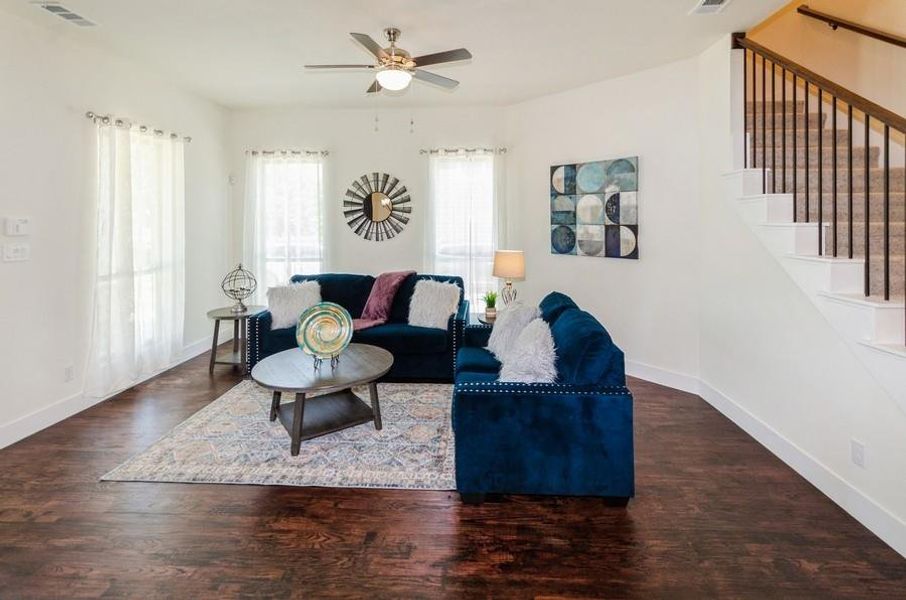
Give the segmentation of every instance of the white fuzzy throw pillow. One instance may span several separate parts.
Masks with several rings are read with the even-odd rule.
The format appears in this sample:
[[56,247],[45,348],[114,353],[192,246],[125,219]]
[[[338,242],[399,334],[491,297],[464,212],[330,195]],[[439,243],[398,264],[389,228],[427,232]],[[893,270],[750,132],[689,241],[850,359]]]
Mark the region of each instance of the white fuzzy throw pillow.
[[541,315],[538,307],[533,305],[524,305],[518,302],[499,310],[489,338],[488,348],[500,362],[504,362],[508,352],[514,345],[518,337],[526,326]]
[[527,325],[519,335],[514,345],[507,353],[500,371],[499,380],[505,382],[546,383],[555,383],[557,378],[555,346],[549,326],[542,318],[537,318]]
[[296,326],[300,315],[309,308],[321,302],[320,284],[316,281],[306,281],[295,283],[285,286],[272,287],[268,289],[267,294],[268,307],[272,316],[271,330],[282,329]]
[[408,321],[409,325],[447,330],[449,317],[454,314],[458,308],[460,296],[460,289],[456,284],[427,280],[420,280],[416,284],[411,300]]

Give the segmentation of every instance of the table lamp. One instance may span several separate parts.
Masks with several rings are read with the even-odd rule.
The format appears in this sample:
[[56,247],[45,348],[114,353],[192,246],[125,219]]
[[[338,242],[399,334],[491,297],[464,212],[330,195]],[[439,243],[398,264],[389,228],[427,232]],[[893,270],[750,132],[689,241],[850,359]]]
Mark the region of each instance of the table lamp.
[[512,284],[512,279],[523,279],[525,275],[525,268],[524,255],[523,251],[513,250],[499,250],[495,252],[493,267],[493,276],[499,278],[505,279],[505,286],[501,293],[502,300],[506,306],[515,301],[517,293]]

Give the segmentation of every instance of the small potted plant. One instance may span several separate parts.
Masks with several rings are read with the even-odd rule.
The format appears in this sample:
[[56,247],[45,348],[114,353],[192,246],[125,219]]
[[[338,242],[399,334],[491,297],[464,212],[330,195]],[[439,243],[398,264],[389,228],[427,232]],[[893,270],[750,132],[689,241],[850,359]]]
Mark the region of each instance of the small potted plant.
[[498,295],[496,291],[487,291],[483,297],[486,307],[485,315],[486,319],[490,321],[496,319],[496,302]]

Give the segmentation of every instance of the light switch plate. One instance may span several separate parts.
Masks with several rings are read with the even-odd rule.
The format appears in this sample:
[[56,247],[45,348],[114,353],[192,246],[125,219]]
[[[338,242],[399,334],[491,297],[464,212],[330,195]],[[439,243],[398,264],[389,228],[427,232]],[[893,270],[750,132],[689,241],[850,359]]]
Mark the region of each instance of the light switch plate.
[[10,236],[25,236],[30,234],[30,218],[26,217],[7,217],[5,220],[5,235]]
[[30,245],[27,243],[18,242],[16,243],[8,243],[3,245],[3,262],[13,262],[26,261],[30,259]]

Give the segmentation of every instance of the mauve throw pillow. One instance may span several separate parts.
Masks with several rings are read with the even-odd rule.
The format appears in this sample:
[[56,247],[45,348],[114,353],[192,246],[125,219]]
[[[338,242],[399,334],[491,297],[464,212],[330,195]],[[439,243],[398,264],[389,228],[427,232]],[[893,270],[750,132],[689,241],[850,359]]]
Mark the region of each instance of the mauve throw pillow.
[[539,307],[532,305],[525,305],[517,302],[499,310],[488,343],[488,348],[500,362],[505,362],[507,354],[524,328],[532,321],[540,316]]
[[550,327],[543,318],[537,318],[527,325],[519,335],[513,346],[507,353],[500,370],[499,381],[506,382],[541,383],[555,383],[557,379],[556,358],[555,347]]
[[360,330],[386,323],[389,318],[391,307],[397,292],[400,286],[406,278],[416,273],[414,271],[383,272],[375,280],[360,319],[354,319],[354,330]]

